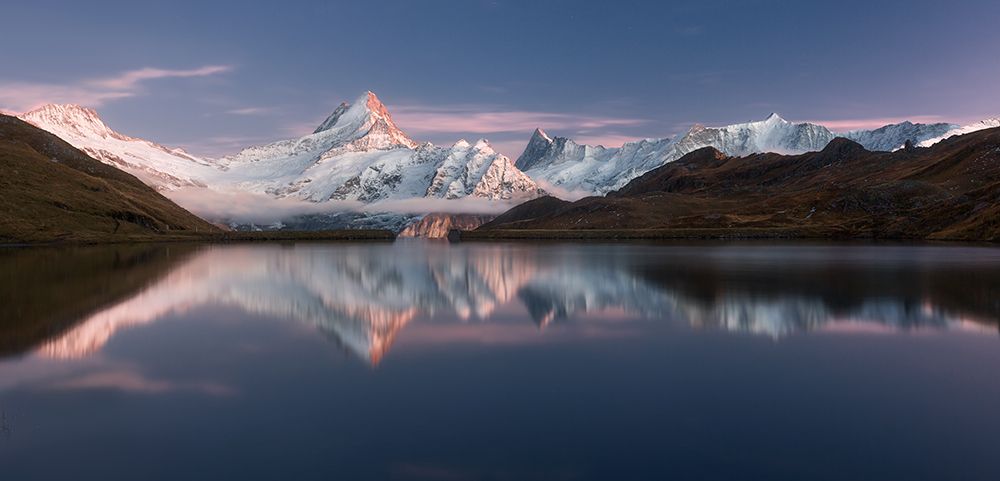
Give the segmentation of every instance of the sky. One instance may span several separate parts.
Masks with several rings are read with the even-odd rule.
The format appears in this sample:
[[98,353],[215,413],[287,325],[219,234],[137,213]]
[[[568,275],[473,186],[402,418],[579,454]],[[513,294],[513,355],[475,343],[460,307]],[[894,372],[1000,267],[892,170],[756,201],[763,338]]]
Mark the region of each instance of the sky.
[[18,113],[48,102],[72,102],[95,108],[113,129],[206,156],[221,156],[248,146],[308,134],[339,104],[372,89],[387,105],[398,125],[413,138],[441,144],[485,138],[507,156],[517,157],[535,128],[588,143],[616,146],[631,139],[674,136],[696,123],[719,125],[763,119],[772,111],[789,120],[822,122],[835,130],[875,127],[899,120],[969,122],[1000,114],[1000,1],[727,1],[457,0],[329,1],[37,1],[5,3],[0,21],[4,46],[0,50],[0,109]]

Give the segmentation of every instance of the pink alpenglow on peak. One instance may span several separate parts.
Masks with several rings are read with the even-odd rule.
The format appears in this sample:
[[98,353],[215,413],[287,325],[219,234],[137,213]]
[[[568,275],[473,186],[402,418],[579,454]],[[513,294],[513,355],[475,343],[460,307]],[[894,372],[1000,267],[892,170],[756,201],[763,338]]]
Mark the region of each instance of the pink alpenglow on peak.
[[130,173],[157,190],[168,191],[184,187],[206,187],[208,179],[214,177],[218,171],[210,161],[196,157],[178,148],[171,148],[149,141],[128,136],[113,130],[105,124],[93,109],[72,104],[49,104],[19,116],[22,120],[52,133],[96,159]]
[[347,143],[354,142],[353,150],[368,150],[375,149],[384,150],[398,147],[415,148],[419,144],[410,138],[398,128],[387,108],[373,92],[369,91],[359,97],[352,103],[343,102],[314,130],[313,135],[337,137]]

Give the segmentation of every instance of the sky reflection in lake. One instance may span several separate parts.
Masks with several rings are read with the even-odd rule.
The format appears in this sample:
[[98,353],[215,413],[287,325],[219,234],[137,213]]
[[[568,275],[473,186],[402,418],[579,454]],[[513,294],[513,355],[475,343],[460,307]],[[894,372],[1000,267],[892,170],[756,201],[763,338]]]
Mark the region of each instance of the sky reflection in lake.
[[401,242],[394,244],[331,244],[107,247],[0,251],[1,352],[0,367],[0,460],[18,479],[207,478],[396,479],[656,479],[671,475],[708,479],[754,476],[770,479],[996,479],[1000,468],[990,448],[1000,442],[1000,423],[992,413],[1000,395],[995,373],[1000,364],[1000,252],[989,248],[942,246],[703,244],[461,244]]

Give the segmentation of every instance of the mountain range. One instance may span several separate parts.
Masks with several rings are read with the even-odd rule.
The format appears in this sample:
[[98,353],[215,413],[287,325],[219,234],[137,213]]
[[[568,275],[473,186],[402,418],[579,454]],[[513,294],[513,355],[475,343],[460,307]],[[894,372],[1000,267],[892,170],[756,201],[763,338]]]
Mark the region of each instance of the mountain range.
[[180,237],[197,236],[219,233],[219,229],[180,207],[132,175],[94,159],[52,134],[13,117],[0,114],[0,233],[0,243],[13,243],[51,241],[102,241],[147,240],[163,236]]
[[821,150],[838,136],[854,140],[871,150],[891,151],[900,148],[908,141],[916,143],[943,136],[959,127],[951,124],[915,124],[908,122],[888,125],[874,130],[861,130],[836,134],[824,126],[808,123],[792,123],[773,113],[764,120],[731,125],[717,128],[695,125],[685,133],[672,138],[646,139],[627,143],[618,148],[582,145],[564,137],[551,137],[539,128],[534,132],[525,150],[515,164],[533,178],[577,195],[600,195],[619,189],[629,181],[646,172],[701,148],[712,147],[728,155],[739,156],[767,152],[795,154]]
[[[184,206],[187,198],[171,194],[182,189],[256,194],[267,198],[303,201],[314,204],[332,201],[328,213],[284,223],[302,228],[322,228],[367,225],[389,226],[398,230],[428,212],[380,213],[379,202],[421,199],[448,199],[477,198],[510,206],[548,193],[565,198],[601,195],[618,190],[637,177],[704,147],[713,147],[729,157],[768,152],[791,154],[820,151],[838,136],[854,140],[870,151],[892,151],[910,143],[926,147],[950,136],[1000,125],[1000,119],[990,119],[971,125],[897,123],[874,129],[836,134],[824,126],[808,123],[792,123],[773,113],[764,120],[720,127],[695,126],[676,137],[640,140],[617,147],[583,145],[564,137],[551,137],[539,127],[515,162],[495,151],[486,139],[471,143],[461,139],[448,147],[414,141],[395,124],[387,107],[370,91],[350,103],[342,103],[309,135],[248,148],[221,158],[209,159],[116,132],[107,126],[92,109],[73,105],[47,105],[20,116],[23,120],[49,131],[97,159],[131,173]],[[343,213],[364,205],[365,214]],[[209,219],[225,223],[226,218]]]
[[656,237],[722,237],[922,238],[1000,241],[1000,158],[1000,127],[947,138],[927,148],[912,146],[891,152],[868,151],[863,145],[845,138],[836,138],[819,151],[795,155],[771,153],[731,156],[713,147],[705,147],[641,175],[605,197],[587,197],[572,203],[549,198],[528,201],[479,228],[486,237],[553,235],[584,237],[590,235]]
[[218,159],[201,158],[145,140],[125,136],[108,128],[92,109],[74,105],[47,105],[19,116],[24,120],[57,135],[96,158],[135,175],[159,190],[169,191],[185,187],[197,187],[264,194],[276,198],[291,198],[315,202],[342,200],[370,203],[383,200],[422,198],[454,199],[469,196],[490,200],[526,199],[539,195],[540,191],[533,181],[518,170],[508,158],[496,152],[486,139],[472,143],[461,140],[447,147],[413,141],[396,126],[387,109],[372,92],[367,92],[352,103],[343,103],[311,133],[302,137],[247,148],[235,154]]

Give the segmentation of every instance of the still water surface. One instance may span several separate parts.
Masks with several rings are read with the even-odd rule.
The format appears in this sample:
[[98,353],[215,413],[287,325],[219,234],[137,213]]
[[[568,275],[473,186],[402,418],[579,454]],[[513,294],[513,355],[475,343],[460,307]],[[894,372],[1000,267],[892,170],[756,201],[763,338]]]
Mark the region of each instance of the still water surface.
[[184,245],[0,250],[0,479],[399,479],[432,480],[552,479],[1000,480],[1000,336],[1000,249],[960,246],[699,244],[460,244],[399,242],[392,244]]

